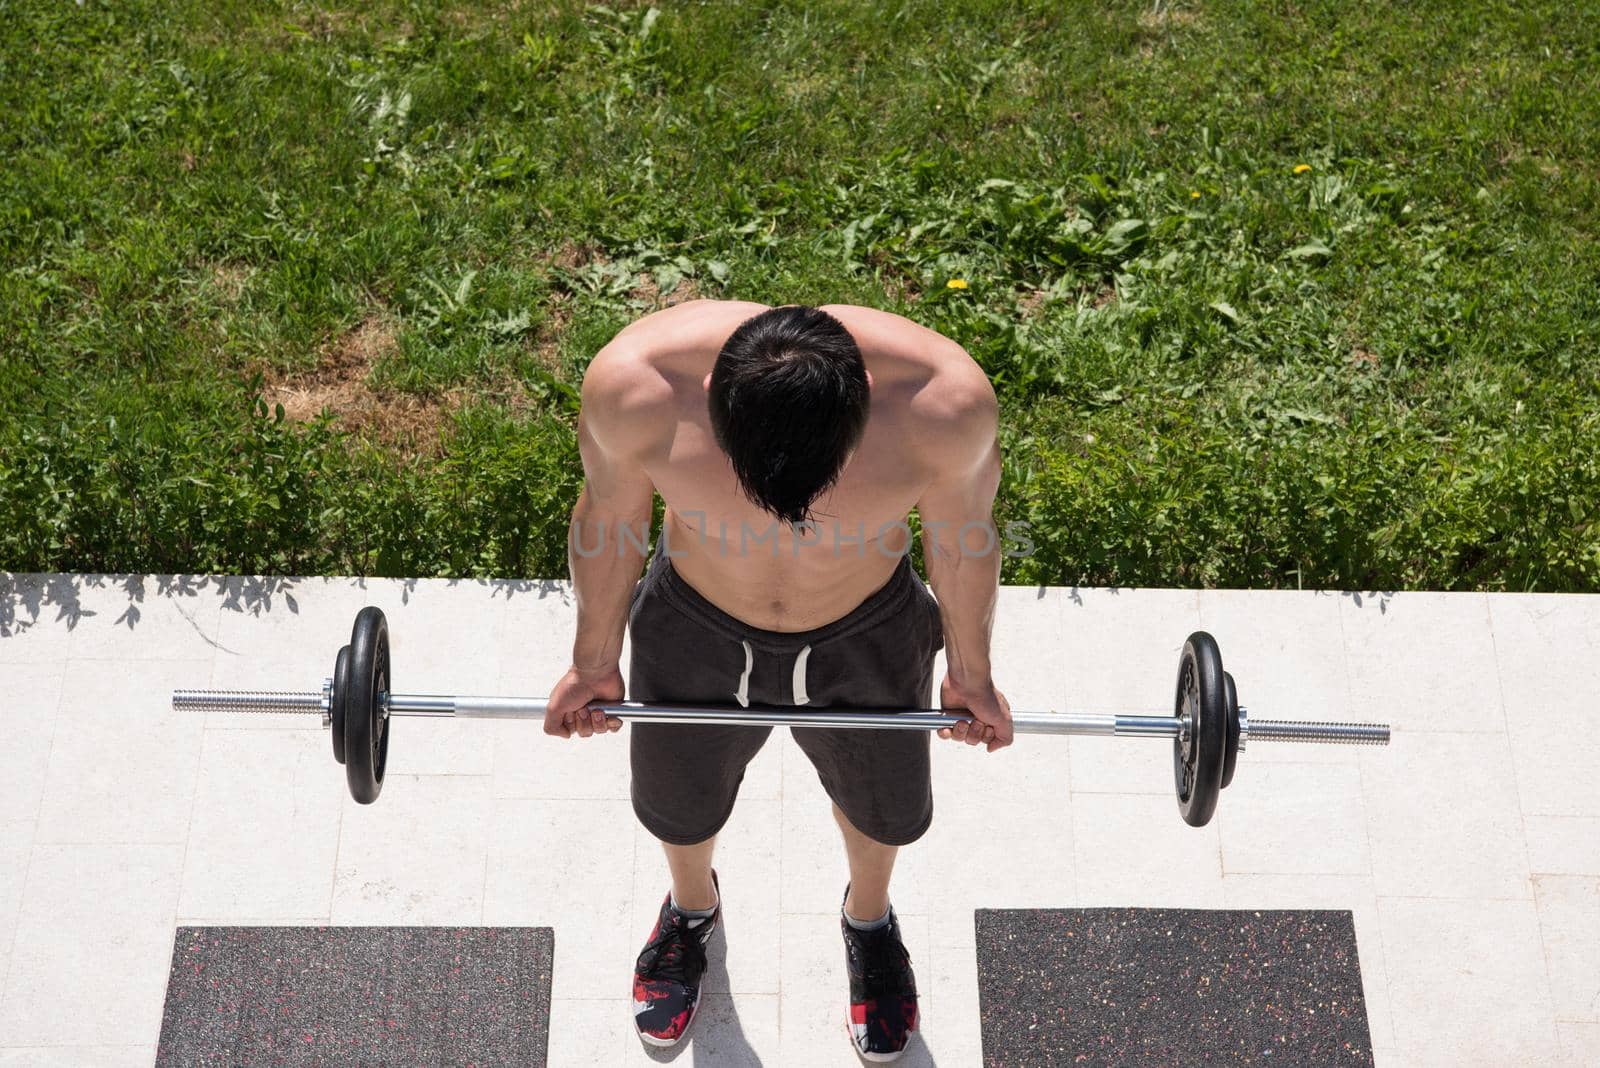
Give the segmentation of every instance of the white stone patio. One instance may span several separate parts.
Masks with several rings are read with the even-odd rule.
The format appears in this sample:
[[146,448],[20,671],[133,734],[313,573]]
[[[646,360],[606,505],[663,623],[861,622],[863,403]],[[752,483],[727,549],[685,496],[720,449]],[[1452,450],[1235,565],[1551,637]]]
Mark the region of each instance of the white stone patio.
[[[1335,908],[1353,911],[1373,1042],[1380,1065],[1600,1065],[1600,597],[1005,588],[996,627],[996,678],[1016,709],[1165,710],[1181,641],[1197,627],[1213,632],[1254,716],[1392,721],[1390,749],[1253,746],[1210,827],[1192,830],[1176,814],[1167,744],[1152,741],[1027,737],[998,755],[935,740],[936,821],[926,838],[903,852],[893,893],[924,994],[925,1035],[903,1064],[980,1064],[973,908],[1093,906]],[[528,723],[398,721],[383,796],[370,808],[350,801],[326,736],[303,717],[177,715],[168,700],[174,687],[318,689],[360,606],[378,604],[391,620],[397,689],[407,692],[543,694],[566,664],[574,610],[562,583],[0,574],[0,1065],[151,1065],[177,924],[545,924],[557,930],[550,1065],[613,1065],[672,1059],[645,1053],[631,1033],[628,975],[667,884],[660,848],[635,823],[628,800],[626,736],[559,742]],[[836,915],[846,872],[816,774],[784,732],[777,732],[749,772],[717,857],[727,914],[692,1043],[675,1052],[683,1065],[857,1065],[842,1031],[845,982]]]

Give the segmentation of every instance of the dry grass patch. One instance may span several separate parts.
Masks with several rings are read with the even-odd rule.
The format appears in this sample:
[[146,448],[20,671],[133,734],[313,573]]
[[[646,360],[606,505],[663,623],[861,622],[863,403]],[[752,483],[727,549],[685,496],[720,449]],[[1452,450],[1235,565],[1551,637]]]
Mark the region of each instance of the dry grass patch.
[[289,375],[269,374],[263,386],[267,400],[284,406],[286,418],[300,422],[313,420],[326,408],[340,427],[366,440],[436,456],[441,450],[441,427],[449,415],[464,404],[466,390],[448,390],[442,396],[431,397],[372,387],[368,381],[376,363],[396,354],[398,328],[391,316],[375,311],[324,348],[314,369]]
[[565,270],[572,270],[583,267],[595,262],[608,262],[600,246],[593,243],[568,240],[562,244],[550,258],[550,262],[554,267]]
[[560,365],[559,355],[560,345],[574,313],[572,298],[566,292],[552,291],[547,298],[544,316],[540,319],[536,330],[526,343],[541,367],[554,373]]
[[648,272],[640,272],[638,284],[630,292],[631,301],[642,304],[651,311],[658,310],[696,299],[700,299],[701,295],[693,280],[687,276],[682,277],[669,293],[663,294],[653,276]]
[[1139,14],[1137,21],[1142,30],[1153,32],[1190,27],[1198,23],[1200,17],[1199,12],[1189,8],[1175,8],[1167,3],[1158,2]]
[[223,303],[233,305],[238,303],[248,282],[255,272],[254,268],[236,262],[226,262],[212,265],[209,269],[208,281]]

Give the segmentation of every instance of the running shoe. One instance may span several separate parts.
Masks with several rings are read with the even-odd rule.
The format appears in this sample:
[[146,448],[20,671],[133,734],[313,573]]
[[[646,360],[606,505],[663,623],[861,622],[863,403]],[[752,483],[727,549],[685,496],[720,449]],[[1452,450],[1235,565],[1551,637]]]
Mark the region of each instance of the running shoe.
[[917,991],[909,954],[902,943],[898,921],[891,907],[888,922],[875,930],[859,931],[846,921],[841,909],[841,926],[845,943],[850,986],[849,1031],[859,1055],[866,1061],[887,1062],[897,1059],[903,1052],[918,1023]]
[[720,891],[716,910],[710,918],[689,918],[675,909],[669,892],[661,906],[655,926],[637,961],[633,981],[634,1021],[642,1040],[654,1046],[669,1047],[677,1044],[687,1032],[697,1010],[702,977],[706,967],[705,947],[720,920]]

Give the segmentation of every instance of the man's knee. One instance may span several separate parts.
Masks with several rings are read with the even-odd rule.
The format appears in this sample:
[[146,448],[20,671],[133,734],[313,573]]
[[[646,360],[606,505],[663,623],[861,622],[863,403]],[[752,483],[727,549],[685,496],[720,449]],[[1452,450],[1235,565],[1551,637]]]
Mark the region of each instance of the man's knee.
[[870,844],[887,848],[898,848],[912,844],[923,836],[931,825],[932,813],[931,790],[924,804],[913,812],[899,811],[887,814],[858,814],[852,817],[836,799],[832,805],[836,820],[847,833],[851,831]]

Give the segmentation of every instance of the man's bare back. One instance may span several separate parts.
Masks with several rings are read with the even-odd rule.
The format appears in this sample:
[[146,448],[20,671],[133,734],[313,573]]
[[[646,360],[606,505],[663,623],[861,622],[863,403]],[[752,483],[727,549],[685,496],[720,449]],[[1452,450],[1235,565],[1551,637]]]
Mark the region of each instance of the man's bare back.
[[[642,468],[666,505],[665,534],[675,570],[702,595],[733,617],[769,631],[804,631],[841,617],[885,582],[909,546],[907,516],[937,475],[941,439],[972,409],[994,404],[986,377],[959,345],[904,318],[873,309],[836,305],[821,309],[836,317],[857,341],[871,381],[871,409],[864,436],[833,487],[813,504],[813,524],[793,527],[762,511],[742,493],[727,457],[715,442],[707,411],[706,381],[723,343],[740,324],[769,306],[742,302],[693,301],[645,317],[621,331],[593,362],[603,380],[597,391],[585,386],[585,405],[614,396],[631,400],[629,418]],[[983,539],[969,531],[974,546]]]
[[[584,378],[577,436],[586,476],[569,531],[569,560],[578,615],[572,665],[550,691],[545,730],[564,737],[619,730],[621,722],[585,706],[623,697],[620,659],[631,599],[645,562],[655,493],[668,506],[663,531],[673,572],[716,610],[759,631],[802,633],[842,618],[884,585],[910,546],[906,517],[913,506],[919,515],[925,568],[936,599],[947,669],[938,693],[942,707],[967,709],[974,720],[938,731],[940,736],[995,750],[1012,743],[1009,710],[991,675],[990,640],[1002,557],[991,514],[1000,474],[996,399],[987,377],[956,342],[900,316],[850,305],[796,310],[794,315],[849,338],[849,354],[866,378],[865,424],[821,493],[765,509],[753,503],[715,432],[710,400],[718,357],[745,324],[768,321],[774,309],[755,303],[695,301],[656,313],[627,326],[595,356]],[[741,457],[777,461],[750,409],[733,400],[726,409],[739,418]],[[803,408],[816,434],[826,435],[834,424]],[[792,527],[773,518],[782,514],[809,514],[808,524]],[[763,470],[762,493],[770,484],[776,461]]]

